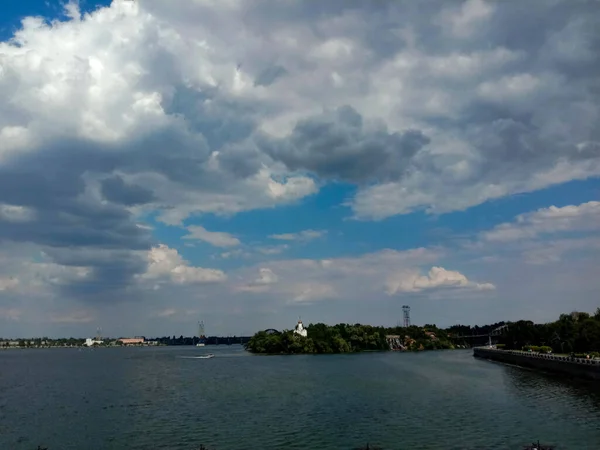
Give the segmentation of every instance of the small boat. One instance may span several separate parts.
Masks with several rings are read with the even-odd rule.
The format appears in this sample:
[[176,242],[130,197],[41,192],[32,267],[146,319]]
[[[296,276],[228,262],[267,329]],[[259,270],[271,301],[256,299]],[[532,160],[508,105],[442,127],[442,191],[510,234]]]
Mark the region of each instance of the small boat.
[[523,449],[526,450],[554,450],[554,447],[550,446],[541,445],[539,441],[536,442],[538,443],[533,443],[530,445],[524,446]]
[[200,356],[197,358],[202,359],[209,359],[214,357],[214,354],[210,353],[209,354]]

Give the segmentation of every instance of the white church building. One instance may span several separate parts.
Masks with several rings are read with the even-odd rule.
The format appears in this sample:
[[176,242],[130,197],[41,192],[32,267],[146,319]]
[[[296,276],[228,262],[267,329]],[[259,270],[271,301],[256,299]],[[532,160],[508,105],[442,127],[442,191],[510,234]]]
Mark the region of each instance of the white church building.
[[304,327],[302,322],[300,318],[299,318],[298,322],[294,330],[294,334],[304,337],[307,337],[307,331]]
[[89,347],[90,347],[96,344],[99,345],[103,344],[104,341],[90,338],[86,338],[85,345]]

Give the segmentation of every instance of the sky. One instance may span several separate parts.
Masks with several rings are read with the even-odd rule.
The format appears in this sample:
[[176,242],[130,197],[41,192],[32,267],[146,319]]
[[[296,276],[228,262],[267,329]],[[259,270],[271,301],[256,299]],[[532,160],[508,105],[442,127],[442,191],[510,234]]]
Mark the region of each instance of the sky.
[[463,1],[401,1],[155,0],[71,1],[28,0],[0,5],[0,286],[0,336],[91,336],[99,326],[105,336],[193,335],[202,319],[208,335],[249,335],[266,328],[290,329],[300,316],[305,323],[359,323],[394,326],[402,320],[402,305],[410,305],[413,323],[444,326],[524,319],[546,322],[572,310],[593,311],[600,306],[600,2],[563,0],[521,2]]

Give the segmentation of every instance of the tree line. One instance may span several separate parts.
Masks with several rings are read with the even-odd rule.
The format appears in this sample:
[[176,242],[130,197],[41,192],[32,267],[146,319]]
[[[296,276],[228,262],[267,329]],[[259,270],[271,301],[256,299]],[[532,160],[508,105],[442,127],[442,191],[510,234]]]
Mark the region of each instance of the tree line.
[[575,311],[567,314],[561,314],[557,321],[541,324],[537,324],[531,321],[523,320],[510,323],[508,328],[498,340],[505,348],[521,350],[530,346],[551,348],[553,352],[566,354],[575,353],[580,354],[600,351],[600,308],[593,314]]
[[[538,324],[527,320],[512,322],[500,322],[483,326],[455,325],[442,330],[433,324],[405,327],[386,327],[357,324],[339,324],[331,326],[323,323],[311,324],[306,327],[308,333],[306,338],[295,335],[292,329],[279,332],[259,331],[244,345],[249,352],[263,354],[319,354],[370,351],[380,351],[394,349],[412,351],[454,348],[457,337],[485,335],[500,327],[507,325],[500,336],[494,338],[500,346],[509,349],[539,349],[566,354],[573,353],[580,354],[600,351],[600,307],[593,315],[582,311],[563,314],[554,322]],[[390,341],[385,337],[396,336],[397,339]]]

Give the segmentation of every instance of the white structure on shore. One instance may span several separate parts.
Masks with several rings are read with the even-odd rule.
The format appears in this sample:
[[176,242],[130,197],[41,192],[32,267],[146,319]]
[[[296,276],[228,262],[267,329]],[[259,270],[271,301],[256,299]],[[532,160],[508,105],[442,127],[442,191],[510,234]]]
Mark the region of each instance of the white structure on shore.
[[307,337],[307,331],[303,326],[303,324],[300,318],[299,318],[298,322],[294,330],[294,334],[296,334],[303,337]]
[[96,340],[91,338],[86,338],[85,345],[89,347],[90,347],[96,344],[98,345],[103,344],[104,341],[100,340]]

